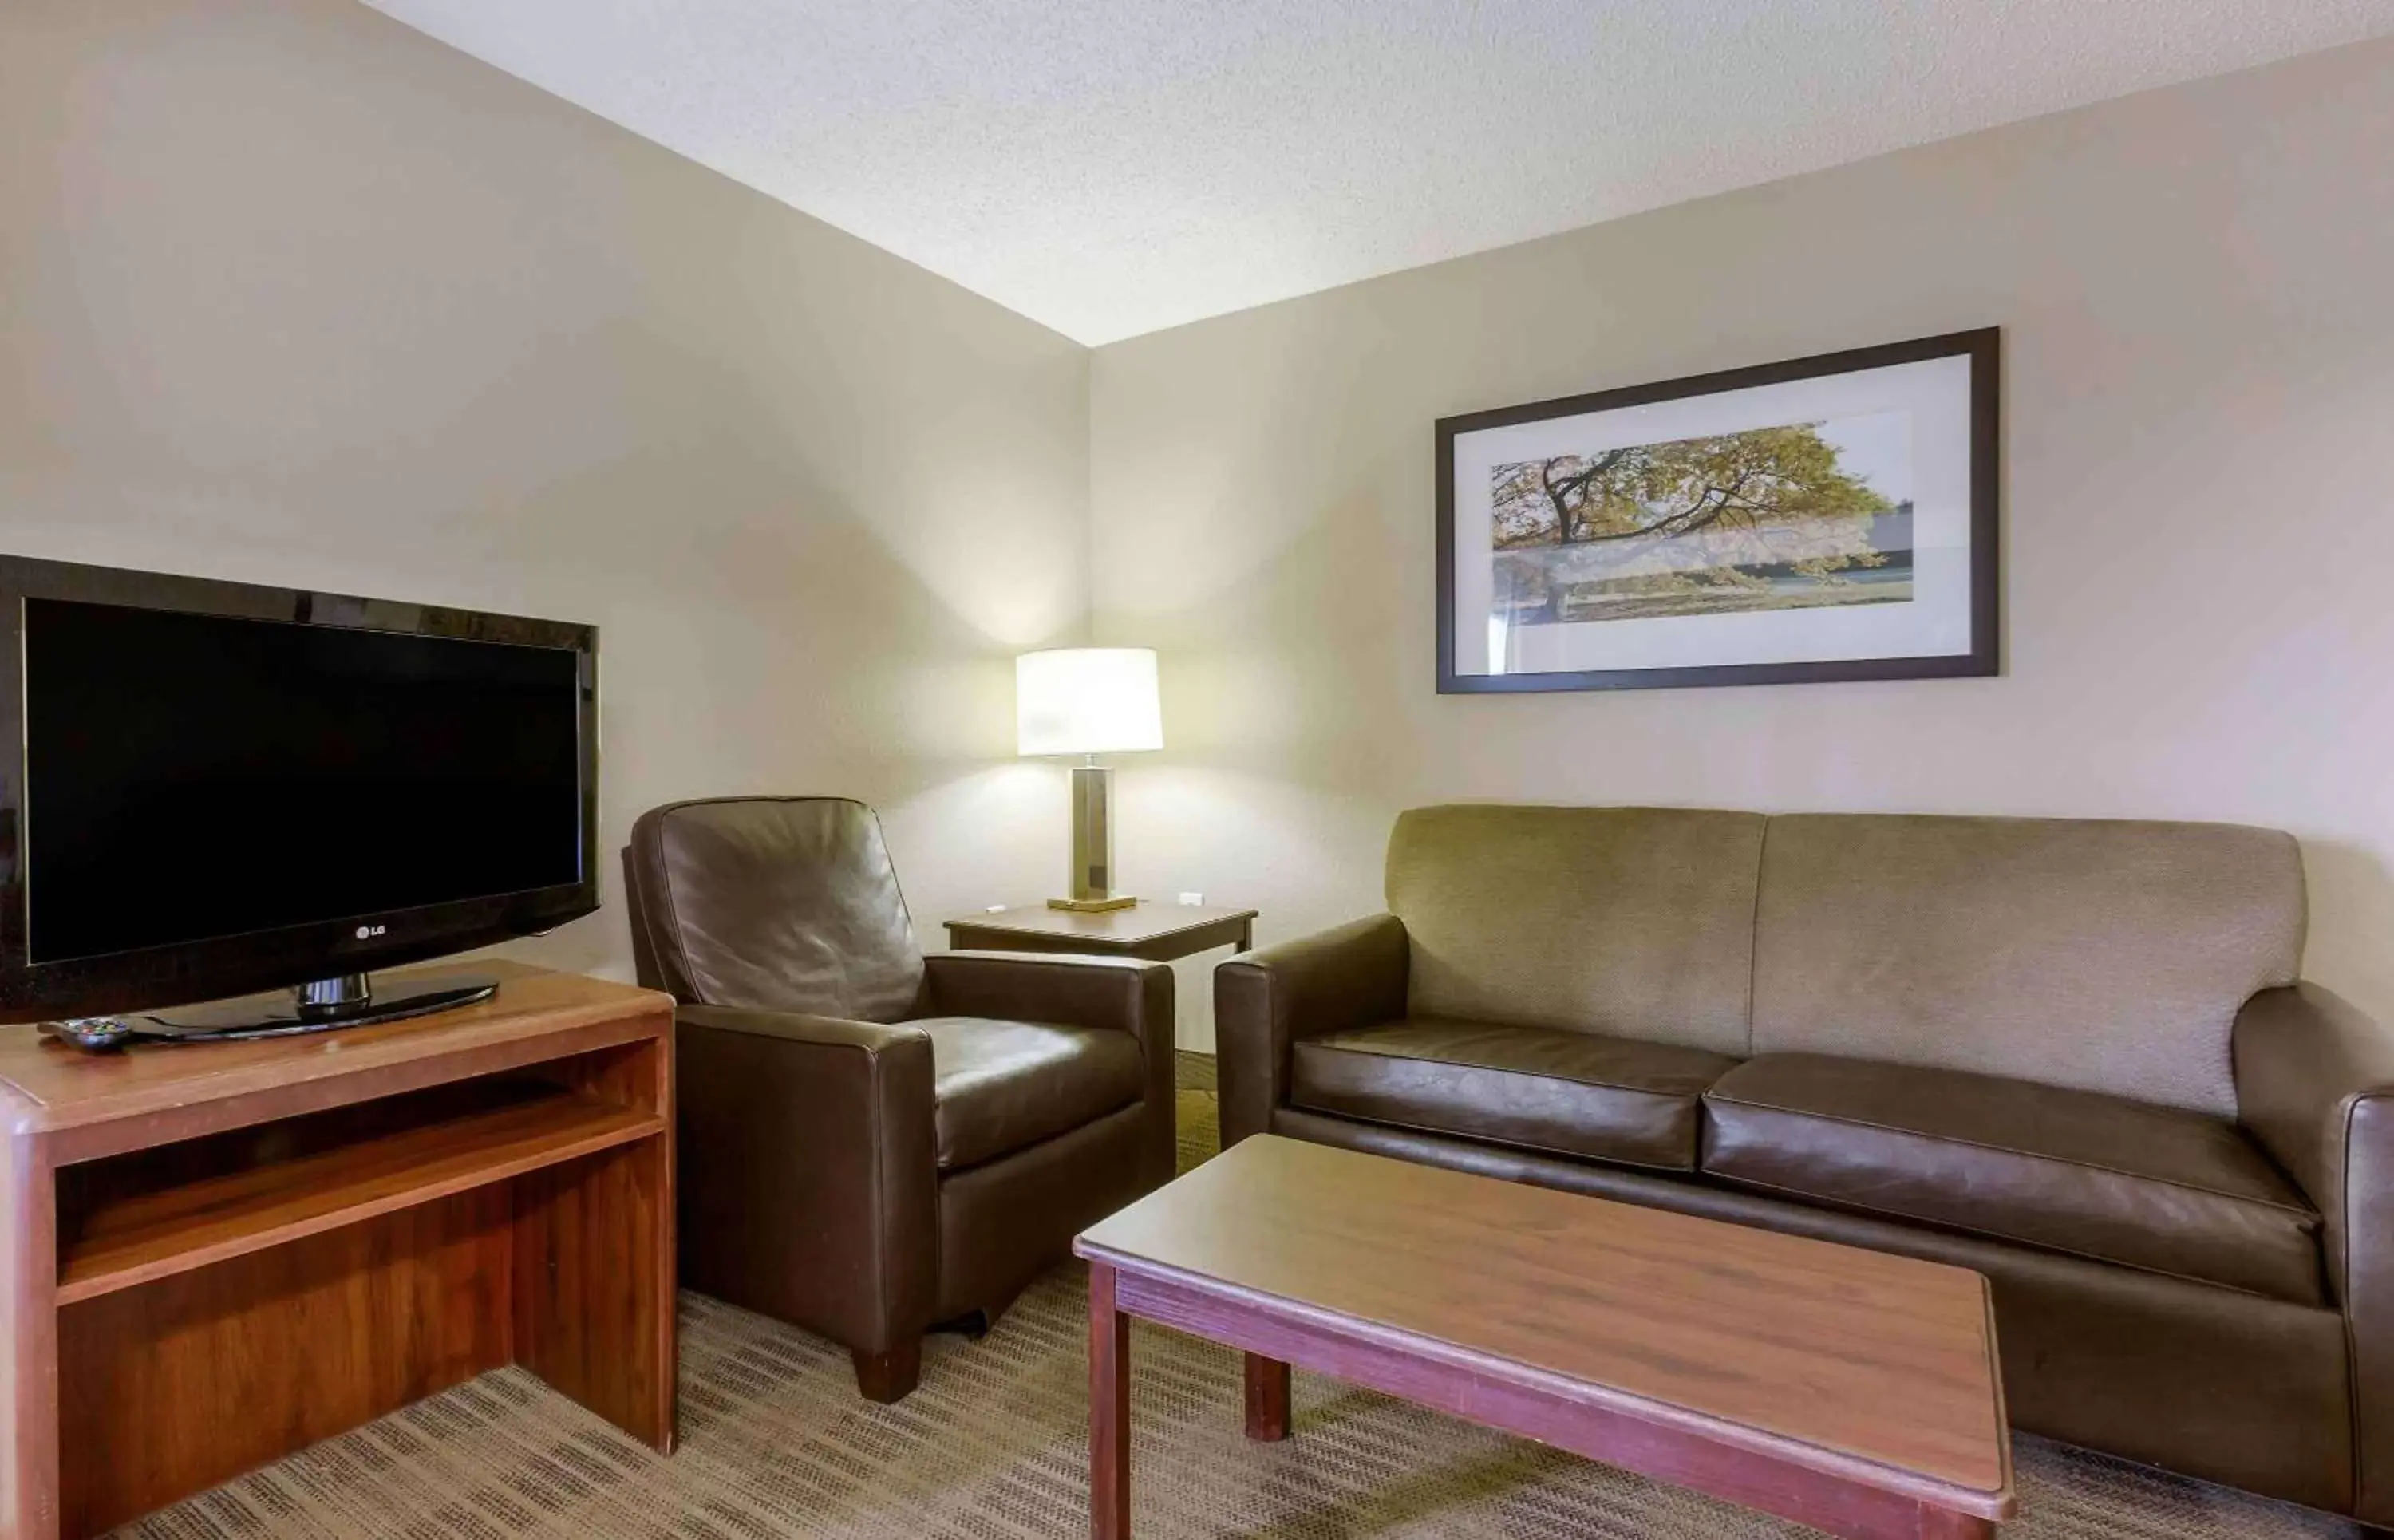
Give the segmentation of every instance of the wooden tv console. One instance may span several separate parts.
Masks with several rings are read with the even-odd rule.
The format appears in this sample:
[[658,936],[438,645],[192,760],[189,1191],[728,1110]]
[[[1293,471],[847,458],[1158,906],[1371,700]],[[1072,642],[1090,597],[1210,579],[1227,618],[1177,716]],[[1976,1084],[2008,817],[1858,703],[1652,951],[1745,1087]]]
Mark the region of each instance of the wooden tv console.
[[142,1048],[94,1057],[41,1038],[32,1025],[0,1028],[0,1536],[26,1540],[92,1535],[492,1368],[514,1362],[661,1451],[673,1444],[675,1379],[672,1001],[644,989],[512,965],[480,963],[503,981],[493,1000],[438,1015],[303,1037]]

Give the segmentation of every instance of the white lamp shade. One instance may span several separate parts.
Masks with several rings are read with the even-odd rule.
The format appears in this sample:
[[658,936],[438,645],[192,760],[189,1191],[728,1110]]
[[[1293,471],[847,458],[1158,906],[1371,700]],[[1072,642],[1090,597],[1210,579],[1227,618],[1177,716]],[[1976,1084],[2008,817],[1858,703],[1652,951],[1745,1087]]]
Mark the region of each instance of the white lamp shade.
[[1017,661],[1018,751],[1024,756],[1096,754],[1161,749],[1163,745],[1156,653],[1141,648],[1050,649],[1019,655]]

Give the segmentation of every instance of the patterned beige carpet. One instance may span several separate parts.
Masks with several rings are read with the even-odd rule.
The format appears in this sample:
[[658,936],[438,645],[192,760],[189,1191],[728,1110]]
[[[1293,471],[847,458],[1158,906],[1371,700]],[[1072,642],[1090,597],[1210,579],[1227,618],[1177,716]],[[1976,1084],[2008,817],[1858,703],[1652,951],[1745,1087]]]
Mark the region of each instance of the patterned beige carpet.
[[[662,1459],[516,1370],[494,1373],[121,1531],[140,1540],[260,1540],[296,1535],[386,1540],[770,1540],[809,1535],[880,1540],[1051,1540],[1085,1535],[1085,1304],[1078,1270],[1065,1267],[1033,1288],[984,1341],[934,1337],[920,1390],[897,1407],[876,1408],[855,1396],[846,1353],[800,1332],[696,1296],[683,1300],[681,1451]],[[1759,1540],[1809,1533],[1311,1375],[1296,1376],[1297,1436],[1282,1445],[1253,1446],[1242,1437],[1239,1364],[1230,1351],[1142,1325],[1134,1332],[1134,1500],[1138,1533],[1154,1540],[1340,1540],[1366,1536],[1476,1540]],[[2335,1520],[2064,1448],[2024,1440],[2017,1452],[2023,1512],[2006,1540],[2307,1540],[2354,1533]],[[1215,1129],[1208,1064],[1199,1062],[1181,1096],[1184,1165],[1212,1153]]]

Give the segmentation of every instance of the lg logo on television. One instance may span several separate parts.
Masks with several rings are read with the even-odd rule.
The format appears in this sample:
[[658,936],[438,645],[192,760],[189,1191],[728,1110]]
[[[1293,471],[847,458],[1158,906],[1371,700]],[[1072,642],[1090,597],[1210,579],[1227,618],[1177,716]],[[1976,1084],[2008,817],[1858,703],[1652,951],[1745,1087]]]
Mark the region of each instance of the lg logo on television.
[[371,939],[384,935],[387,930],[387,925],[360,925],[355,931],[356,939],[362,941]]

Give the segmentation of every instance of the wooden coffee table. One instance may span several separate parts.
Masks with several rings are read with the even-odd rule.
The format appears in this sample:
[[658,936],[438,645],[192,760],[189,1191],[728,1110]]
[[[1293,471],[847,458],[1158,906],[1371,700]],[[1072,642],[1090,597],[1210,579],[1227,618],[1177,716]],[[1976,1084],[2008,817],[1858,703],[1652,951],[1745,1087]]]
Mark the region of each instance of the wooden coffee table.
[[1128,1320],[1139,1317],[1244,1349],[1247,1435],[1267,1441],[1288,1436],[1291,1363],[1857,1540],[1985,1537],[2015,1511],[2009,1446],[1986,1281],[1966,1270],[1259,1135],[1083,1233],[1074,1247],[1090,1264],[1092,1513],[1095,1540],[1123,1540],[1129,1533]]

